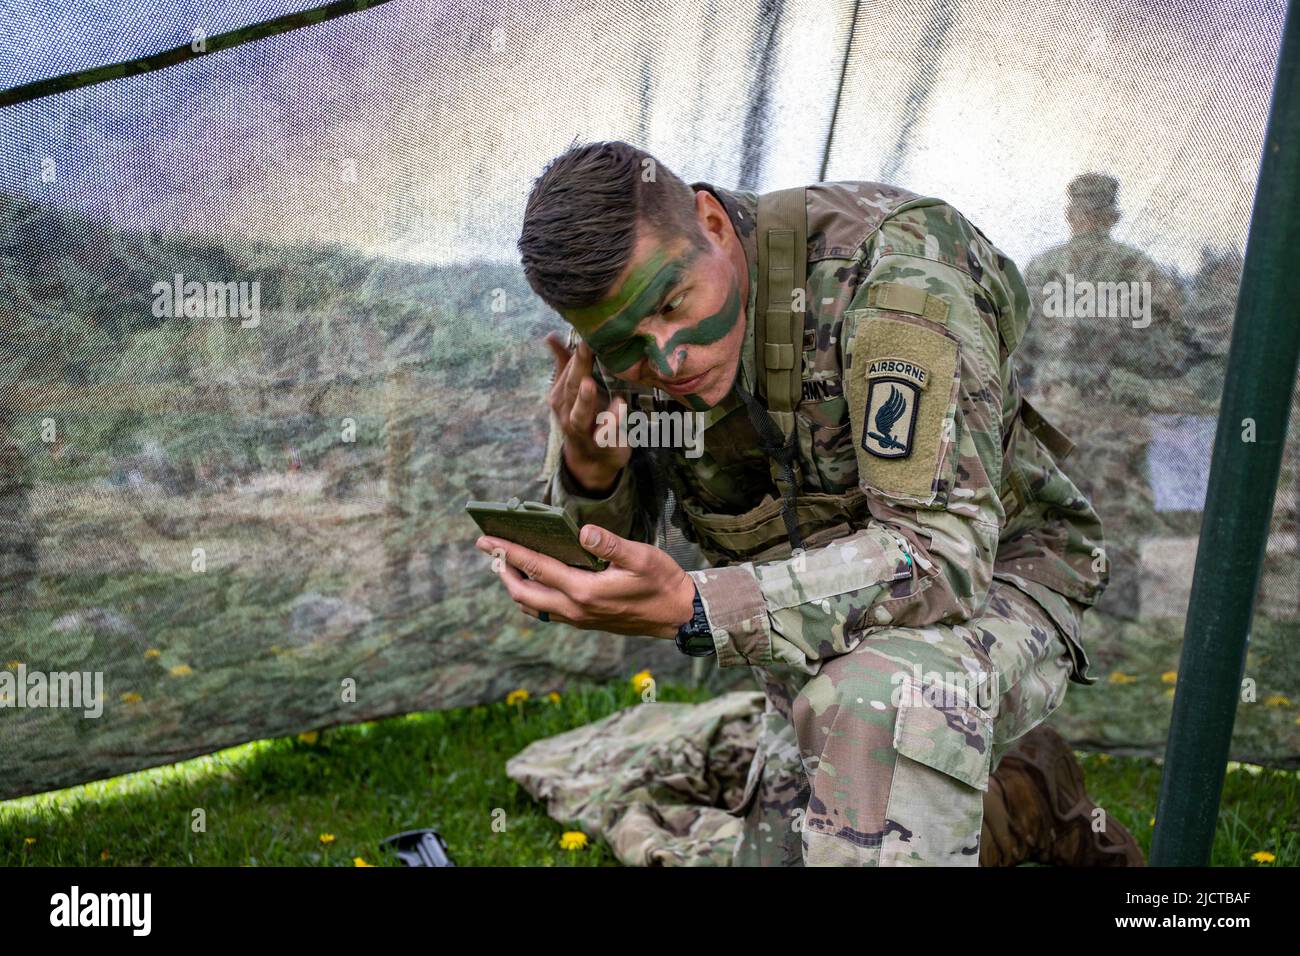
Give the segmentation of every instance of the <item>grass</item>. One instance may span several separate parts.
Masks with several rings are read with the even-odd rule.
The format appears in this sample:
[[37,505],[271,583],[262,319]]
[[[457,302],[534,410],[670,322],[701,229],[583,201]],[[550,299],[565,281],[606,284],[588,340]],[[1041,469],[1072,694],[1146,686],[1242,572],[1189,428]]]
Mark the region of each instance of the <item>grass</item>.
[[[412,715],[236,746],[205,757],[40,795],[0,803],[0,866],[225,865],[352,866],[358,857],[372,865],[400,865],[378,846],[382,838],[402,830],[432,826],[442,833],[458,866],[617,866],[609,848],[595,838],[580,852],[561,850],[559,840],[566,827],[554,821],[504,773],[504,761],[532,741],[581,725],[640,702],[629,683],[574,688],[555,703],[542,699]],[[1258,866],[1250,857],[1261,850],[1275,855],[1274,866],[1300,866],[1300,774],[1244,766],[1227,774],[1212,864]],[[1091,796],[1137,835],[1148,850],[1161,768],[1152,760],[1093,754],[1083,757]],[[709,692],[661,686],[657,694],[664,701],[698,701]],[[196,811],[201,811],[207,829],[195,833]]]
[[[1300,771],[1278,770],[1230,761],[1226,772],[1210,865],[1215,866],[1258,866],[1262,863],[1252,858],[1258,853],[1272,854],[1275,859],[1266,863],[1271,866],[1300,866]],[[1091,798],[1131,830],[1147,854],[1150,850],[1162,769],[1160,760],[1112,756],[1102,753],[1080,754]]]

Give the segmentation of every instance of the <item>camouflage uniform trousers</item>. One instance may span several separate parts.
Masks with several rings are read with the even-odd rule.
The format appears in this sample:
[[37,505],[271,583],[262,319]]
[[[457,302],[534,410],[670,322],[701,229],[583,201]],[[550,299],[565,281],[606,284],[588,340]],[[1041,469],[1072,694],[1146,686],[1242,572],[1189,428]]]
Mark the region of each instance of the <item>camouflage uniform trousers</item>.
[[776,668],[755,668],[768,698],[758,748],[747,783],[745,802],[734,811],[746,817],[732,860],[732,865],[978,866],[984,797],[992,770],[1012,743],[1044,720],[1062,703],[1071,671],[1071,658],[1063,638],[1047,615],[1029,596],[995,579],[984,616],[964,625],[875,629],[849,653],[825,661],[815,676],[778,674]]

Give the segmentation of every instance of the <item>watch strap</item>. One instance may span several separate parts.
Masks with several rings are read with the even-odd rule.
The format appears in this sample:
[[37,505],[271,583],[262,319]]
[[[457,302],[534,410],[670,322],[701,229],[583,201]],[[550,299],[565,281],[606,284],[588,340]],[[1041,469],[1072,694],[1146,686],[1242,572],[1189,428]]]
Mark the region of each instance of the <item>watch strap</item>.
[[716,651],[711,628],[702,600],[697,587],[694,598],[692,618],[678,629],[676,643],[679,650],[688,656],[701,657],[713,655]]

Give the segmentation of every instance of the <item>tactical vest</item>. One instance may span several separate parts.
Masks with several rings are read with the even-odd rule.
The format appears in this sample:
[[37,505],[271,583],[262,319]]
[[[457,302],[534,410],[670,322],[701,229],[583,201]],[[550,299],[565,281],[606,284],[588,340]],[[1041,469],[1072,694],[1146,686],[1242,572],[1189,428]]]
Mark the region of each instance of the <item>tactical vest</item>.
[[[857,487],[841,494],[805,493],[802,466],[795,451],[796,411],[803,393],[804,312],[795,310],[795,289],[805,287],[807,272],[807,210],[804,186],[759,195],[757,217],[757,292],[754,315],[754,361],[756,393],[745,405],[768,458],[773,486],[758,505],[741,514],[715,514],[690,495],[662,458],[658,470],[674,493],[676,507],[671,520],[714,565],[777,560],[790,557],[795,548],[818,547],[867,527],[871,520],[867,494]],[[1016,455],[1016,442],[1037,438],[1059,463],[1074,448],[1071,442],[1022,398],[1013,425],[1003,438],[1004,456]],[[610,390],[627,398],[629,406],[648,413],[683,409],[665,392],[615,380]],[[1018,487],[1014,469],[1007,468],[1000,491],[1009,525],[1024,507],[1030,489]],[[885,295],[926,296],[925,292],[899,285],[872,291],[871,305],[888,306]],[[543,474],[548,476],[559,460],[558,436],[554,427]],[[897,303],[892,305],[923,313],[925,303]],[[570,347],[578,343],[577,333],[570,328]]]

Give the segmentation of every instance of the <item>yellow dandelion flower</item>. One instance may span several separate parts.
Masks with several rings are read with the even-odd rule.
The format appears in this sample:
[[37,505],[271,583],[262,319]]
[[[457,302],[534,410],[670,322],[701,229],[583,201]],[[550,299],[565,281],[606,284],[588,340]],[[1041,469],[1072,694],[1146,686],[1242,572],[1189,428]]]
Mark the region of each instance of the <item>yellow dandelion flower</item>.
[[142,696],[136,692],[128,691],[121,694],[119,698],[121,702],[128,704],[138,703],[142,701]]
[[328,845],[335,842],[335,835],[328,833],[322,833],[319,837],[320,842],[325,845]]
[[191,674],[192,670],[190,666],[186,664],[180,664],[174,666],[169,669],[169,673],[173,676],[185,676]]
[[1150,818],[1149,825],[1153,827],[1154,827],[1156,820],[1154,816]]
[[1177,671],[1171,671],[1173,670],[1164,672],[1161,676],[1162,682],[1168,684],[1175,684],[1177,680]]
[[1271,863],[1275,861],[1275,855],[1267,851],[1259,851],[1251,855],[1252,860],[1259,863]]
[[509,693],[506,698],[506,705],[512,705],[521,704],[530,698],[529,692],[525,689],[518,689]]
[[373,867],[373,865],[369,863],[360,857],[354,857],[353,860],[354,867]]
[[557,692],[553,691],[547,694],[546,700],[553,704],[559,704],[561,701],[561,695]]
[[646,683],[654,680],[649,669],[645,669],[632,676],[631,681],[632,686],[638,693],[642,691]]
[[25,845],[28,846],[34,845],[37,841],[37,838],[33,837],[25,837],[24,840]]
[[1099,762],[1106,763],[1111,760],[1111,755],[1107,753],[1100,753],[1096,755]]
[[1110,683],[1117,684],[1127,684],[1137,682],[1138,678],[1119,671],[1115,671],[1110,674],[1108,679]]
[[9,660],[6,665],[7,669],[14,670],[16,671],[23,661],[17,660]]
[[1283,695],[1279,694],[1275,694],[1265,698],[1263,702],[1266,706],[1284,708],[1288,708],[1292,706],[1290,699]]
[[1163,696],[1169,699],[1173,699],[1175,696],[1175,688],[1171,687],[1163,691]]
[[317,742],[319,735],[318,731],[314,730],[297,734],[297,740],[306,744],[311,745]]
[[144,657],[148,659],[154,659],[161,656],[161,651],[156,648],[149,648],[144,653]]
[[565,850],[574,851],[587,847],[588,842],[587,834],[577,831],[569,831],[562,834],[560,841],[560,847]]
[[107,861],[110,857],[109,850],[105,849],[101,851],[100,857],[101,861]]

